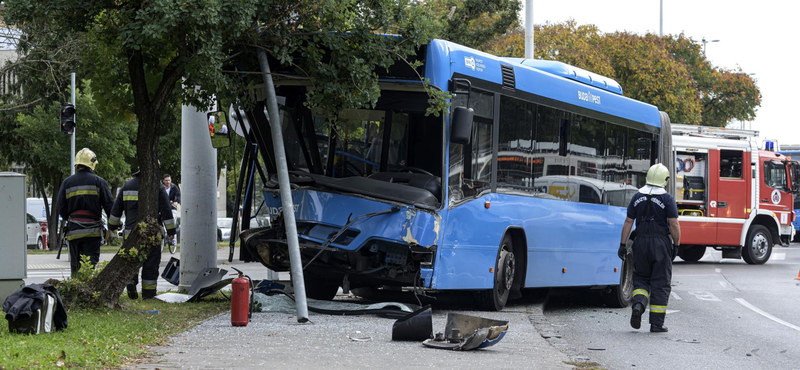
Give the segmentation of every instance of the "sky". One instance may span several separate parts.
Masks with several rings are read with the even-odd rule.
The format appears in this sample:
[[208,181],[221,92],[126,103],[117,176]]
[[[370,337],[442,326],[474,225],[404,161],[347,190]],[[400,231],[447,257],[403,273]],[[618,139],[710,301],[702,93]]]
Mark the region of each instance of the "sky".
[[[800,80],[800,64],[797,63],[800,51],[796,36],[800,30],[800,2],[771,0],[752,1],[734,0],[729,1],[713,0],[663,0],[663,35],[674,35],[682,33],[701,44],[700,39],[720,41],[706,43],[706,57],[713,66],[728,69],[740,69],[745,73],[751,73],[762,94],[762,105],[757,109],[755,120],[745,123],[746,128],[759,131],[762,138],[777,139],[780,144],[800,144],[800,116],[796,113],[800,108]],[[533,0],[534,24],[538,25],[558,23],[573,19],[579,24],[595,24],[602,32],[626,31],[639,34],[659,33],[660,0]],[[524,25],[524,9],[520,16]]]

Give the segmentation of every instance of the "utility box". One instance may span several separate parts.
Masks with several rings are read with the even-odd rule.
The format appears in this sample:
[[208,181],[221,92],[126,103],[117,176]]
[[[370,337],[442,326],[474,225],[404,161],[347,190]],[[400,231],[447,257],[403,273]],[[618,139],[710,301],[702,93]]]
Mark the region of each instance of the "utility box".
[[5,298],[24,285],[23,279],[27,277],[26,221],[26,175],[10,172],[0,172],[0,236],[0,272],[0,302],[5,302]]

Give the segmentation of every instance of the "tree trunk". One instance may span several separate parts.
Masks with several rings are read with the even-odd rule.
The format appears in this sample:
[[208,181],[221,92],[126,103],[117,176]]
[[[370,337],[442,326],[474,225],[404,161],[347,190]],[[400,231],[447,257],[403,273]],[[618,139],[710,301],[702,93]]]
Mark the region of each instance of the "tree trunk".
[[138,270],[151,248],[160,248],[161,229],[157,222],[158,213],[159,179],[158,152],[158,136],[161,126],[161,116],[166,106],[167,101],[183,73],[183,66],[177,57],[165,68],[162,79],[151,100],[147,85],[144,59],[141,50],[127,50],[128,64],[138,126],[136,144],[140,178],[137,220],[137,224],[124,242],[119,251],[100,274],[88,283],[96,298],[95,304],[110,307],[117,306],[119,298],[126,283]]

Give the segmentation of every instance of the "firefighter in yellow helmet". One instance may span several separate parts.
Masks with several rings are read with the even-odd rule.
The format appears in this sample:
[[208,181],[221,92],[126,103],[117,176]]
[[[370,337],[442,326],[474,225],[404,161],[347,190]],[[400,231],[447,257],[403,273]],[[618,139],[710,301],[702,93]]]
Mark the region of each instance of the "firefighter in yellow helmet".
[[97,157],[94,152],[87,148],[83,148],[76,154],[75,161],[76,173],[62,182],[58,192],[57,202],[59,215],[68,222],[66,236],[69,246],[71,275],[75,276],[80,266],[80,256],[88,255],[93,266],[99,262],[102,226],[101,212],[105,211],[109,216],[114,200],[106,180],[92,173],[98,163]]
[[[638,330],[641,325],[641,317],[649,300],[650,308],[649,320],[651,332],[661,333],[669,331],[664,324],[666,311],[671,288],[672,262],[680,241],[680,230],[676,200],[665,190],[669,177],[669,170],[661,163],[651,166],[647,173],[646,183],[632,199],[627,210],[627,218],[624,222],[618,256],[627,263],[633,262],[633,290],[631,326]],[[631,252],[625,246],[635,221],[636,228],[632,251],[633,261],[627,260]]]

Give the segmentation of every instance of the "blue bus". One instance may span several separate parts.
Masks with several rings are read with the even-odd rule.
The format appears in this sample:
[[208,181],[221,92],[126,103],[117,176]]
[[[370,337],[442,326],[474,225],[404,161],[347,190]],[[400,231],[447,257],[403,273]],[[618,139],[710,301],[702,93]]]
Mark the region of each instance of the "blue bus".
[[[601,293],[608,306],[627,307],[632,295],[632,264],[621,262],[616,253],[628,202],[644,183],[647,169],[670,153],[669,118],[654,106],[625,97],[616,81],[560,62],[498,57],[444,40],[433,40],[415,55],[423,64],[416,71],[404,63],[379,72],[381,96],[374,108],[342,111],[333,130],[317,110],[304,104],[309,81],[300,77],[280,78],[291,70],[274,72],[288,162],[308,298],[332,299],[340,288],[365,296],[386,290],[424,292],[471,291],[485,310],[501,310],[510,299],[520,297],[523,288],[586,287]],[[276,271],[289,271],[289,258],[277,181],[263,174],[264,209],[272,218],[272,227],[243,231],[243,259],[255,260]],[[259,151],[249,155],[252,161],[259,157],[267,174],[275,172],[270,134],[263,103],[251,110],[238,112],[240,119],[251,123],[248,139]],[[425,114],[429,104],[420,75],[436,88],[453,94],[450,111],[438,117]],[[252,199],[254,166],[245,166],[239,187]]]
[[[790,160],[796,164],[793,168],[800,168],[800,161],[797,160],[800,159],[800,146],[796,145],[789,145],[785,146],[782,146],[780,154],[793,158]],[[794,212],[795,216],[792,224],[796,232],[795,233],[793,241],[800,241],[800,197],[796,196],[794,198]],[[792,175],[796,178],[800,177],[800,173],[796,173]]]

